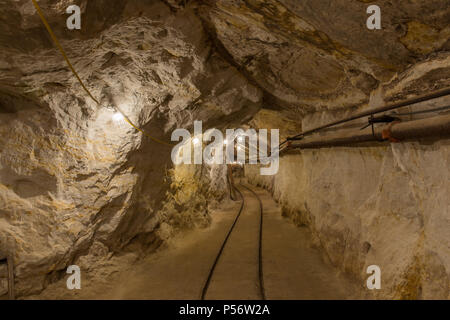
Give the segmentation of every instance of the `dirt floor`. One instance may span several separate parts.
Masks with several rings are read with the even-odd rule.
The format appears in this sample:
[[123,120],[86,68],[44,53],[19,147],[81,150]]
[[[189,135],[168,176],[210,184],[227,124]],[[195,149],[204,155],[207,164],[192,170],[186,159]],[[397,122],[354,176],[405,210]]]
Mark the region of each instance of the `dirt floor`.
[[[225,204],[212,214],[212,225],[205,229],[195,230],[178,235],[163,248],[143,259],[137,260],[135,256],[130,254],[114,258],[109,262],[104,263],[102,267],[82,274],[82,290],[68,290],[64,279],[52,284],[32,299],[199,299],[210,268],[240,206],[239,202]],[[265,190],[251,187],[261,198],[264,210],[263,245],[262,249],[265,291],[267,299],[357,299],[360,286],[344,276],[324,260],[320,251],[310,245],[311,236],[307,228],[298,228],[281,215],[280,209]],[[238,186],[245,199],[245,206],[218,264],[211,281],[206,299],[260,299],[258,283],[258,258],[259,204],[256,198],[250,191]]]

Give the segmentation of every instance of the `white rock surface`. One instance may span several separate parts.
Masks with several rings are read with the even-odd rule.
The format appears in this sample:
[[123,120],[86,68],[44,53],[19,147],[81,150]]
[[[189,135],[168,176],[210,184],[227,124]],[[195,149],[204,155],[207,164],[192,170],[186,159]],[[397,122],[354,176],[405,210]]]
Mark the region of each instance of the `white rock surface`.
[[[18,296],[35,293],[69,264],[79,261],[96,243],[104,247],[102,255],[120,250],[125,246],[152,248],[158,245],[166,235],[161,225],[164,215],[159,214],[171,180],[164,182],[165,171],[171,167],[170,147],[158,144],[143,136],[125,122],[117,124],[111,120],[114,112],[106,106],[119,105],[132,121],[158,139],[170,142],[170,133],[176,128],[190,128],[194,119],[203,120],[205,128],[210,123],[228,123],[221,118],[250,118],[261,106],[261,92],[214,52],[198,18],[189,9],[176,14],[158,0],[146,3],[127,1],[119,16],[114,17],[115,25],[98,25],[95,36],[88,31],[88,38],[66,40],[57,25],[59,8],[64,6],[50,7],[41,1],[42,8],[59,35],[75,68],[93,94],[103,104],[100,108],[90,99],[70,72],[54,47],[25,49],[2,41],[0,85],[1,106],[0,125],[0,251],[14,254],[15,258]],[[29,9],[24,1],[15,1],[15,5],[21,10],[24,32],[37,32],[34,28],[42,28],[34,10]],[[28,37],[20,40],[26,44]],[[95,21],[87,20],[88,26]]]
[[[450,228],[449,209],[450,155],[449,140],[396,143],[370,147],[344,147],[303,150],[297,155],[287,155],[281,158],[279,173],[272,177],[260,177],[258,168],[246,166],[246,174],[250,182],[267,187],[283,207],[285,215],[291,217],[296,224],[309,226],[315,237],[317,245],[323,248],[325,253],[334,265],[351,274],[364,286],[367,277],[366,270],[369,265],[379,265],[382,273],[382,289],[374,292],[363,290],[363,296],[387,299],[450,299]],[[448,54],[429,61],[419,63],[384,86],[384,90],[373,95],[370,108],[394,97],[403,98],[410,97],[420,83],[421,88],[449,85]],[[303,126],[305,130],[343,117],[341,113],[318,112],[304,118]],[[450,98],[446,97],[435,101],[401,109],[397,112],[404,112],[448,105]],[[442,73],[441,84],[429,79],[435,73]],[[362,127],[365,119],[354,122],[353,126]]]

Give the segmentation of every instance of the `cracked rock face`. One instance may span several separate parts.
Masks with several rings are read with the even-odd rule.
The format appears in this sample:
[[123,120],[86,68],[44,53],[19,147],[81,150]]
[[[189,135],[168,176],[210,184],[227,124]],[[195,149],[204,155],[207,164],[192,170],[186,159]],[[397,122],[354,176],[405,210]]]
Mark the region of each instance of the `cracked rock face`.
[[366,28],[366,15],[367,1],[306,0],[302,1],[288,0],[220,0],[203,2],[199,10],[212,31],[223,45],[223,49],[244,69],[246,74],[253,79],[273,98],[271,102],[293,108],[304,112],[325,109],[335,109],[368,102],[370,93],[381,82],[387,81],[396,73],[404,71],[409,65],[419,61],[427,54],[448,48],[450,12],[446,1],[409,2],[387,1],[376,2],[382,9],[382,23],[383,29],[375,32]]
[[[119,106],[131,121],[157,139],[169,142],[171,133],[176,127],[192,130],[193,120],[203,120],[204,127],[231,128],[246,124],[259,128],[279,128],[282,138],[348,114],[354,105],[374,106],[450,86],[449,54],[450,12],[447,0],[409,1],[377,1],[382,10],[382,30],[370,31],[365,26],[369,1],[327,0],[152,0],[94,1],[40,0],[39,4],[79,75],[100,105],[89,97],[72,74],[52,42],[30,0],[0,0],[0,199],[0,259],[11,253],[15,258],[18,296],[37,293],[72,263],[86,265],[102,256],[126,250],[138,251],[156,247],[178,227],[206,225],[209,218],[199,213],[208,206],[208,195],[221,200],[227,190],[224,167],[172,168],[169,146],[159,144],[140,133],[123,121],[113,122],[114,106]],[[251,180],[272,188],[291,214],[301,209],[308,213],[304,218],[328,252],[339,252],[330,259],[344,270],[361,277],[361,267],[373,260],[397,257],[399,268],[387,267],[390,290],[388,297],[421,297],[442,297],[448,293],[437,278],[449,279],[448,245],[445,192],[428,199],[430,185],[440,190],[448,186],[444,176],[428,171],[406,177],[400,163],[414,172],[423,170],[429,156],[435,169],[447,171],[439,165],[448,158],[448,144],[443,143],[427,147],[408,145],[404,149],[363,150],[360,156],[350,150],[312,153],[300,156],[303,166],[297,168],[293,159],[282,160],[279,175],[267,180],[250,176]],[[413,200],[394,205],[389,194],[378,193],[374,185],[364,193],[372,200],[364,202],[335,195],[329,199],[307,200],[321,192],[328,193],[331,185],[341,188],[334,179],[320,176],[322,172],[348,172],[353,164],[362,170],[369,168],[377,187],[403,190]],[[406,247],[390,247],[383,239],[382,231],[396,219],[396,214],[402,217],[397,231],[405,233]],[[66,26],[66,8],[73,3],[79,5],[82,13],[82,30],[69,31]],[[416,274],[431,273],[429,287],[421,286]],[[395,214],[380,207],[378,202],[390,202]],[[0,268],[0,296],[4,293],[6,284]],[[319,180],[304,177],[305,172],[318,172]],[[288,178],[284,177],[292,167],[303,170]],[[406,154],[416,160],[413,167],[404,162]],[[362,177],[347,182],[356,189]],[[300,194],[289,193],[290,182]],[[342,209],[331,214],[328,205]],[[382,255],[382,248],[389,248],[389,255]],[[179,212],[191,213],[180,219]]]
[[[40,291],[50,274],[62,269],[87,251],[94,241],[100,242],[113,252],[138,239],[145,239],[144,243],[158,241],[155,232],[162,219],[157,213],[162,206],[169,185],[164,182],[165,170],[171,166],[170,147],[158,144],[142,135],[126,123],[112,121],[113,110],[109,106],[118,104],[131,120],[156,138],[167,141],[175,128],[190,128],[194,119],[203,120],[205,124],[231,125],[254,114],[261,106],[262,92],[250,83],[233,67],[214,52],[200,21],[189,9],[175,14],[164,4],[157,1],[140,2],[124,1],[120,8],[109,8],[113,20],[90,20],[92,12],[100,14],[86,2],[81,3],[88,27],[92,24],[95,34],[89,31],[66,40],[62,31],[57,32],[76,70],[102,106],[97,105],[90,99],[70,72],[59,54],[48,42],[34,10],[30,9],[28,1],[13,1],[13,6],[2,5],[4,12],[21,21],[21,29],[14,32],[21,36],[19,44],[7,38],[8,30],[2,26],[0,92],[0,201],[0,251],[13,254],[15,259],[18,295]],[[66,3],[40,1],[42,8],[57,31]],[[41,36],[41,42],[36,41],[37,34]]]

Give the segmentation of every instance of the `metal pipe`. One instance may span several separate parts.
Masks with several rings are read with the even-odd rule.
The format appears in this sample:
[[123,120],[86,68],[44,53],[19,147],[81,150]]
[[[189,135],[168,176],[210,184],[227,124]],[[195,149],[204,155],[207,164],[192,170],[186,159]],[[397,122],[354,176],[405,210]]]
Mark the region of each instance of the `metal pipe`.
[[389,141],[406,141],[421,138],[446,138],[450,137],[450,115],[444,115],[435,117],[405,122],[395,122],[383,127],[375,127],[373,131],[370,127],[363,130],[357,130],[353,129],[343,130],[341,132],[327,135],[310,138],[294,142],[290,145],[289,149],[298,149],[317,148],[337,146],[343,146],[357,143],[361,143],[377,141],[380,142]]
[[334,121],[318,127],[305,131],[300,134],[293,137],[288,138],[287,140],[298,140],[302,137],[318,131],[340,124],[375,114],[392,110],[422,102],[438,98],[445,96],[450,95],[450,88],[448,88],[429,94],[424,95],[411,99],[400,102],[392,103],[381,107],[368,110],[361,112],[349,117],[340,120]]
[[15,300],[15,296],[14,279],[14,269],[13,258],[10,254],[7,258],[8,274],[8,289],[9,299],[11,300]]

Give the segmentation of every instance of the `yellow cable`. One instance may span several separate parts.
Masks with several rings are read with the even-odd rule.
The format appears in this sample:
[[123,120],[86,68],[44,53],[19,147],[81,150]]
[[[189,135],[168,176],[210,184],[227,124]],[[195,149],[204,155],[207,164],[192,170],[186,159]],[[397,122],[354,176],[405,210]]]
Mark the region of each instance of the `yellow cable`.
[[[90,97],[90,98],[96,102],[96,104],[100,106],[99,101],[95,98],[84,84],[78,74],[75,70],[62,47],[59,42],[42,12],[36,0],[32,0],[35,7],[40,18],[45,26],[53,41],[59,50],[66,62],[70,69],[77,79],[80,84]],[[156,142],[164,145],[173,146],[173,144],[165,142],[153,137],[132,123],[132,121],[118,108],[117,108],[119,112],[123,115],[125,120],[134,128],[143,134],[151,139]]]
[[52,30],[50,26],[44,16],[39,6],[36,1],[37,0],[32,0],[33,3],[41,19],[52,39],[64,58],[72,72],[78,80],[81,85],[83,88],[94,101],[99,105],[101,105],[100,104],[97,99],[95,99],[88,89],[87,89],[79,76],[73,67],[66,54]]
[[143,134],[148,137],[152,140],[158,143],[169,146],[174,146],[174,144],[171,144],[160,140],[151,136],[141,129],[139,128],[135,125],[133,123],[117,106],[116,108],[123,116],[126,122],[128,123],[137,130]]

